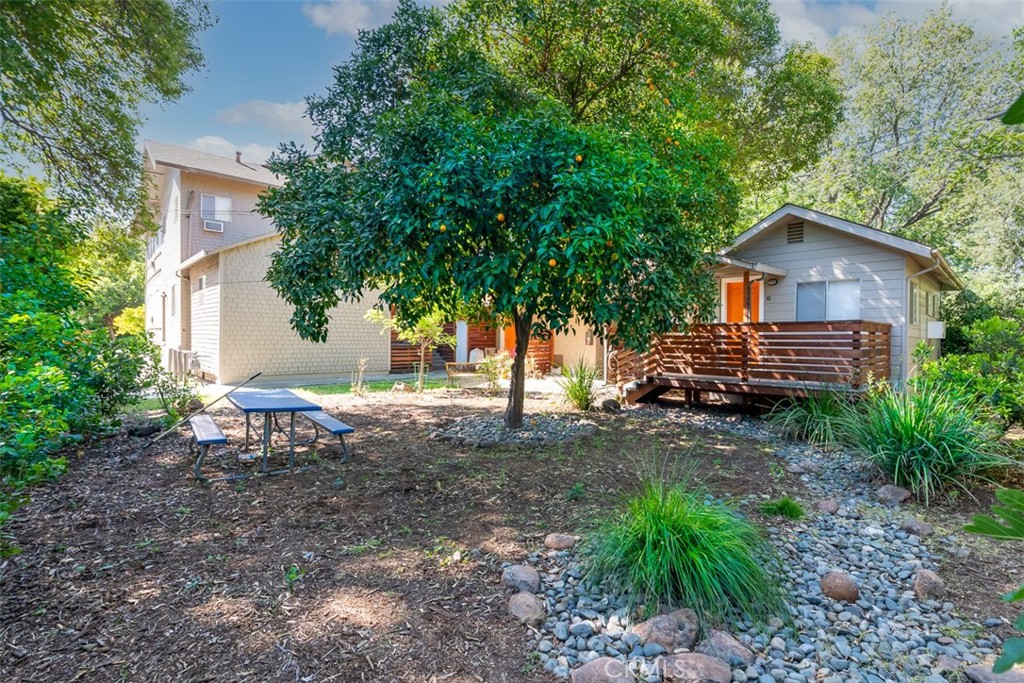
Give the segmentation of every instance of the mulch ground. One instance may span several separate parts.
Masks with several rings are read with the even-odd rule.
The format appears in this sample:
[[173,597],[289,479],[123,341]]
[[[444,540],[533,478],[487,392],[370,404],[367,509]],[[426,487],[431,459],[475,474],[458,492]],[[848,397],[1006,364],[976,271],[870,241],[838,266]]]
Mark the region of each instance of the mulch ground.
[[[715,432],[686,430],[675,423],[629,415],[596,414],[597,436],[549,448],[481,450],[430,440],[430,431],[455,417],[503,410],[505,398],[472,391],[436,391],[423,395],[320,396],[315,399],[358,430],[350,439],[354,459],[342,465],[336,444],[300,449],[300,460],[314,465],[308,472],[200,487],[192,476],[186,435],[173,436],[141,454],[145,439],[120,435],[69,454],[69,472],[55,484],[35,489],[33,501],[8,525],[24,552],[0,562],[0,681],[301,681],[323,683],[330,681],[548,681],[527,656],[522,627],[507,617],[500,563],[521,560],[551,531],[582,531],[638,483],[640,472],[687,466],[718,495],[801,495],[799,479],[771,466],[764,444]],[[982,551],[959,561],[972,566],[951,582],[969,608],[990,617],[997,606],[998,586],[1018,582],[986,540],[976,539]],[[209,460],[229,473],[240,468],[235,459],[243,432],[243,419],[228,407],[213,411],[230,438],[229,448]],[[545,397],[529,397],[527,412],[563,410]],[[1001,572],[988,584],[976,577]]]

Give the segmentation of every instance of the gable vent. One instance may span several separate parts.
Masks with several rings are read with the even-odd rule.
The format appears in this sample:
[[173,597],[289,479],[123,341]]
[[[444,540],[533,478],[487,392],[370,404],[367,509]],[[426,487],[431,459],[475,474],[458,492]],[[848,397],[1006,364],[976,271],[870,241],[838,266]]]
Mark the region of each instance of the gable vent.
[[804,222],[794,222],[786,225],[787,235],[787,244],[798,243],[802,243],[804,240]]

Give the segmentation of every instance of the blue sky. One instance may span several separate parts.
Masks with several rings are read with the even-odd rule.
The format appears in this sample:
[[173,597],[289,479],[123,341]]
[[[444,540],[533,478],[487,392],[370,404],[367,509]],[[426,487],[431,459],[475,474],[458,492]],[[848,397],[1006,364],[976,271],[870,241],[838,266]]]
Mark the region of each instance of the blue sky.
[[[211,2],[211,9],[219,21],[200,37],[207,67],[189,78],[193,91],[166,108],[150,107],[146,112],[149,119],[143,129],[143,136],[229,156],[238,149],[249,160],[262,161],[281,140],[308,140],[310,126],[303,116],[303,97],[323,91],[331,78],[331,67],[347,59],[353,48],[356,31],[384,23],[397,5],[396,0],[223,0]],[[771,0],[780,18],[781,33],[788,40],[811,40],[823,46],[833,34],[854,31],[891,11],[910,17],[917,17],[938,5],[938,0],[884,0],[869,2],[853,0]],[[1024,25],[1024,0],[950,0],[955,15],[972,22],[980,33],[995,37],[1008,35],[1010,27]]]

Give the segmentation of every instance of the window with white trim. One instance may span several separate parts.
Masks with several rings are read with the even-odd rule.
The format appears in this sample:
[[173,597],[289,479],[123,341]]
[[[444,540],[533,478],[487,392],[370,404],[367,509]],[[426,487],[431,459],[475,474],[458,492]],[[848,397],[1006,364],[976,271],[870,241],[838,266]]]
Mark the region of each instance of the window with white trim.
[[856,320],[860,318],[861,284],[859,280],[840,280],[797,283],[796,312],[796,321],[804,321]]
[[220,223],[226,223],[231,221],[231,217],[232,207],[231,198],[206,194],[201,194],[200,209],[201,216],[204,221],[212,221]]
[[919,285],[915,282],[909,282],[909,289],[908,323],[912,325],[919,323],[920,318]]

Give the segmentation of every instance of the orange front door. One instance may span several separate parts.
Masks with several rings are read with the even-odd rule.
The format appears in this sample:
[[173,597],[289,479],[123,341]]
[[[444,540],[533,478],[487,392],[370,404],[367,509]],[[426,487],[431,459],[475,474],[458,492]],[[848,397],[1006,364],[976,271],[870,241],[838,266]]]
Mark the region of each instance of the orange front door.
[[515,329],[513,326],[509,326],[504,329],[504,349],[510,352],[513,352],[515,348],[516,338]]
[[[744,304],[743,281],[726,282],[725,322],[729,323],[744,322]],[[750,283],[751,297],[751,322],[760,322],[760,282],[755,281]]]

